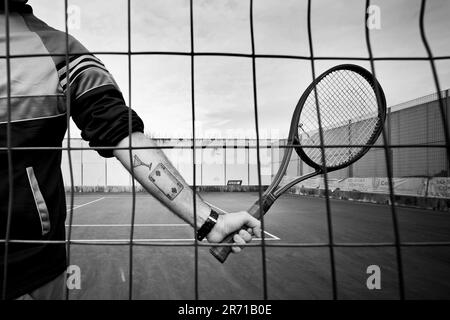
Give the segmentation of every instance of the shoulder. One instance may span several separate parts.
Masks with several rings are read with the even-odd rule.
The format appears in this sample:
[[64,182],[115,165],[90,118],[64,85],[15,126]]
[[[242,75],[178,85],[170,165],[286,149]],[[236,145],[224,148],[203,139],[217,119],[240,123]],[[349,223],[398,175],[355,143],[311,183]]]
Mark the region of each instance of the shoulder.
[[103,63],[87,49],[74,37],[64,32],[51,27],[33,15],[32,14],[23,16],[31,32],[35,32],[40,37],[42,42],[52,57],[62,87],[65,91],[69,85],[72,87],[71,94],[73,98],[77,98],[87,93],[102,87],[111,87],[118,91],[120,91],[115,81]]
[[53,28],[32,14],[25,14],[23,17],[28,28],[32,32],[33,32],[39,36],[43,44],[55,62],[55,66],[59,64],[67,58],[66,56],[74,56],[90,54],[90,53],[76,38],[65,32]]

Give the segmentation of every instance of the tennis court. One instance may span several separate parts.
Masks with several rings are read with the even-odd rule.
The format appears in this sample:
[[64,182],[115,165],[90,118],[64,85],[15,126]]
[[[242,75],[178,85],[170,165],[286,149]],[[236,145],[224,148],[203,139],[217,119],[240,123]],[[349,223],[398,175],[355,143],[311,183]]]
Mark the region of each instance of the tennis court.
[[[363,299],[450,299],[450,93],[448,1],[307,1],[234,1],[175,0],[132,1],[30,0],[34,10],[23,0],[0,0],[1,36],[0,127],[0,181],[1,241],[4,245],[1,298],[7,299],[17,277],[27,285],[41,279],[27,274],[34,262],[14,264],[14,244],[63,244],[62,227],[53,231],[53,222],[65,208],[55,191],[67,201],[66,244],[69,260],[68,299],[230,300]],[[264,236],[251,242],[242,253],[221,264],[208,251],[217,244],[194,240],[215,224],[219,210],[232,212],[245,210],[262,221]],[[198,203],[211,214],[197,231],[179,217],[198,222]],[[52,258],[41,257],[37,266],[48,272]],[[23,234],[22,215],[36,226]],[[78,287],[71,286],[73,266],[79,272]],[[370,286],[373,267],[380,284],[376,289]],[[148,143],[139,144],[133,137],[137,134]],[[106,98],[114,99],[115,113]],[[127,136],[128,144],[114,141]],[[33,102],[47,97],[51,103]],[[198,192],[211,209],[195,196]],[[54,171],[61,166],[62,178]]]
[[[274,247],[283,244],[326,244],[328,240],[325,201],[321,198],[287,195],[279,199],[265,219],[266,233],[267,291],[269,299],[332,299],[332,286],[329,247]],[[132,199],[131,194],[98,193],[76,194],[74,200],[73,222],[71,240],[90,244],[72,244],[70,264],[79,266],[81,271],[81,290],[70,290],[70,299],[129,299],[129,246]],[[133,251],[133,299],[195,299],[194,246],[178,246],[173,244],[193,244],[193,229],[145,193],[137,193],[136,198],[136,214]],[[398,299],[399,295],[395,251],[393,246],[375,247],[335,247],[335,255],[338,299]],[[200,299],[263,299],[263,274],[260,247],[248,247],[238,256],[233,256],[223,265],[210,255],[207,247],[200,246],[199,251],[198,291]],[[406,299],[425,299],[448,298],[450,294],[450,252],[446,246],[402,246],[403,267]],[[343,200],[330,200],[332,213],[335,243],[392,243],[394,238],[390,207],[385,205],[352,202]],[[402,207],[398,207],[401,242],[450,242],[450,216],[444,212]],[[201,193],[205,200],[229,211],[243,210],[256,200],[257,193]],[[369,265],[378,265],[381,270],[381,290],[368,290],[366,283],[368,276],[366,270]]]

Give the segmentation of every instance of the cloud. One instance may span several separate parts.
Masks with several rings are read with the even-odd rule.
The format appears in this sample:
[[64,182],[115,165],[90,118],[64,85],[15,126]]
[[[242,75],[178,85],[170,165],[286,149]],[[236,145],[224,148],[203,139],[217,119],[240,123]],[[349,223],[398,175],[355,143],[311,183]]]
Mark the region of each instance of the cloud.
[[249,6],[247,1],[219,1],[202,0],[194,2],[194,27],[195,47],[196,51],[231,52],[249,53],[251,49],[250,36],[249,11]]
[[[148,130],[159,132],[192,132],[190,56],[146,56],[140,55],[132,57],[132,105],[143,118]],[[204,129],[233,130],[254,130],[254,109],[251,58],[197,57],[195,59],[195,115],[198,122]],[[262,131],[273,129],[287,131],[292,112],[299,97],[311,80],[310,62],[299,60],[257,59],[256,68],[259,118]],[[132,0],[131,42],[133,51],[190,51],[189,0]],[[316,56],[353,56],[368,57],[364,29],[364,2],[357,0],[315,0],[312,7],[312,25],[314,52]],[[254,0],[254,31],[256,53],[263,54],[309,55],[306,0]],[[225,0],[218,1],[196,0],[194,4],[194,43],[196,51],[250,52],[249,1]],[[425,56],[425,51],[420,37],[419,22],[420,0],[373,0],[381,8],[381,30],[371,30],[371,40],[375,56]],[[79,5],[82,11],[81,30],[71,30],[75,36],[91,50],[127,52],[127,12],[126,1],[118,0],[71,0],[70,4]],[[390,105],[431,93],[435,90],[429,62],[416,62],[383,61],[376,63],[377,76],[384,88]],[[434,55],[450,55],[450,19],[446,18],[450,10],[450,2],[445,0],[427,1],[426,32]],[[29,0],[38,16],[57,28],[64,29],[63,1],[45,0]],[[117,80],[126,96],[128,96],[128,64],[126,56],[106,56],[102,58]],[[366,61],[317,60],[315,64],[317,74],[334,65],[341,63],[354,63],[370,68]],[[450,87],[449,62],[437,61],[442,89]]]
[[131,28],[132,34],[132,47],[134,51],[181,51],[186,52],[190,50],[190,35],[189,0],[158,0],[154,1],[142,0],[136,0],[132,2]]

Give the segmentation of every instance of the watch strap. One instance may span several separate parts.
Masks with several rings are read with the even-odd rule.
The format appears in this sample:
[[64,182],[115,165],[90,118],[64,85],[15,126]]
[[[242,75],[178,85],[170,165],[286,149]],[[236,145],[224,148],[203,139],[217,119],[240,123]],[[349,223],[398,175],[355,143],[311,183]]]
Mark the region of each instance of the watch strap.
[[211,213],[203,224],[197,231],[197,240],[200,241],[204,239],[209,233],[215,225],[219,216],[219,214],[213,210],[211,208]]

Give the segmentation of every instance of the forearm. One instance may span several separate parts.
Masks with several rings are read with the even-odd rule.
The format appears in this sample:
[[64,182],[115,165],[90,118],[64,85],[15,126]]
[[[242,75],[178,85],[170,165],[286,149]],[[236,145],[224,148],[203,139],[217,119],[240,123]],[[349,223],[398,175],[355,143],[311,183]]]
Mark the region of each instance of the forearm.
[[[133,167],[134,178],[152,195],[177,215],[191,225],[200,228],[210,213],[210,207],[202,200],[200,196],[196,195],[196,222],[194,219],[194,198],[193,191],[174,167],[165,155],[160,149],[133,149],[131,157],[128,149],[115,149],[114,156],[123,164],[125,168],[131,172]],[[132,142],[132,147],[156,146],[156,143],[141,133],[136,132],[131,134]],[[129,147],[129,136],[120,142],[117,146],[119,148]]]

